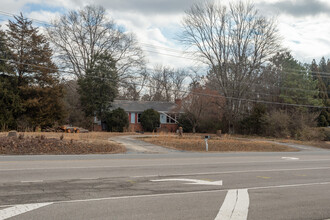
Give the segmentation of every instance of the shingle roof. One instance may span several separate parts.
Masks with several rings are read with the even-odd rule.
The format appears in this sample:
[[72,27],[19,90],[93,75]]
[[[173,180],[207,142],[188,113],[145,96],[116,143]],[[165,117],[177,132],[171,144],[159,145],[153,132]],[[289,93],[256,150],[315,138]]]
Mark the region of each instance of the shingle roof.
[[123,109],[127,112],[142,112],[148,109],[153,109],[157,111],[170,112],[174,111],[177,107],[178,106],[174,103],[169,102],[149,101],[138,101],[118,100],[114,100],[110,109],[111,110],[118,108],[122,108]]

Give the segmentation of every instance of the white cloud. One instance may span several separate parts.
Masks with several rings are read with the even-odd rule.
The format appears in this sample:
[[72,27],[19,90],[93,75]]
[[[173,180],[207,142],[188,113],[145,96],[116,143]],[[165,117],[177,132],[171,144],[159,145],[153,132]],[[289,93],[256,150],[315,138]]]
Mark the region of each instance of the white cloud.
[[302,62],[310,63],[312,59],[319,59],[323,56],[328,56],[330,49],[330,39],[327,37],[330,36],[330,31],[326,16],[310,17],[300,18],[296,18],[282,15],[279,20],[279,28],[282,35],[284,39],[283,44],[290,49],[295,57]]
[[[188,0],[182,1],[166,0],[143,0],[139,1],[133,0],[110,0],[112,1],[98,0],[95,1],[89,0],[80,1],[76,0],[55,0],[51,1],[37,0],[8,0],[2,7],[1,11],[17,14],[29,3],[39,4],[42,6],[62,8],[66,10],[74,9],[78,9],[88,4],[98,4],[103,5],[119,25],[124,27],[125,31],[135,33],[143,49],[145,49],[148,61],[150,62],[149,67],[159,63],[175,67],[187,67],[197,64],[192,60],[179,58],[183,56],[181,53],[163,48],[171,48],[177,50],[184,50],[173,37],[177,33],[180,31],[180,23],[185,9],[189,8],[193,1]],[[327,15],[308,16],[300,17],[282,13],[274,8],[265,7],[260,9],[262,14],[267,15],[278,15],[278,20],[280,33],[283,37],[283,45],[292,51],[293,55],[299,60],[303,62],[309,62],[314,58],[318,59],[323,56],[329,56],[330,46],[330,32]],[[58,11],[50,11],[44,9],[40,10],[34,10],[25,16],[49,22],[48,21],[61,13]],[[274,4],[282,2],[284,0],[255,0],[256,6],[260,3]],[[328,0],[313,0],[315,2],[322,3],[330,5]],[[159,52],[158,53],[148,52],[146,50]],[[153,49],[149,44],[156,45]],[[167,54],[172,56],[163,55]]]

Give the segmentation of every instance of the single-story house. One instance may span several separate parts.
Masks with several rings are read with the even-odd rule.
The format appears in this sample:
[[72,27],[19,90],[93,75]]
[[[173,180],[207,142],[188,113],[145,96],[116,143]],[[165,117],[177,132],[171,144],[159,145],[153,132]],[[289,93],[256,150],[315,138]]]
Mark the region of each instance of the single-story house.
[[[128,131],[134,132],[139,131],[143,131],[140,121],[140,117],[143,111],[150,109],[154,109],[160,113],[160,126],[158,130],[162,130],[171,132],[175,132],[178,128],[178,106],[182,100],[178,100],[174,103],[170,102],[152,101],[140,101],[118,100],[114,100],[114,101],[110,110],[113,110],[119,108],[123,108],[128,115],[129,120],[129,124]],[[94,120],[94,130],[99,131],[106,130],[106,125],[96,118]]]

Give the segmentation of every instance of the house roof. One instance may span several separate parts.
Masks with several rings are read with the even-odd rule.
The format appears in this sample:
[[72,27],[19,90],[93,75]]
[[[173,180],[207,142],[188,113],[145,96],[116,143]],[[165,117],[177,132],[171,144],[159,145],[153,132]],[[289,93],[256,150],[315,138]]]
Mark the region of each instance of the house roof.
[[138,101],[120,100],[114,100],[110,109],[111,110],[115,109],[120,108],[124,109],[127,112],[142,112],[148,109],[153,109],[160,112],[172,112],[176,110],[177,106],[177,104],[169,102],[149,101]]

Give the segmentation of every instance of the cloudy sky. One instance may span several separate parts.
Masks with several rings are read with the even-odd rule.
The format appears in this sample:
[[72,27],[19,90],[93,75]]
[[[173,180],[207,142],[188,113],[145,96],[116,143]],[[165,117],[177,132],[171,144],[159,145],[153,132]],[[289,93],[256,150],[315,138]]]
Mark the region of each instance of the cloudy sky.
[[[5,15],[8,13],[15,14],[22,12],[26,17],[48,22],[53,18],[72,9],[76,10],[86,5],[91,4],[101,5],[106,8],[109,14],[116,22],[127,30],[136,34],[140,43],[146,54],[150,65],[161,64],[177,67],[199,66],[198,64],[184,57],[180,51],[183,49],[175,39],[180,30],[180,23],[185,10],[187,10],[193,2],[192,0],[85,0],[87,1],[71,0],[54,0],[50,1],[36,0],[7,0],[1,4],[0,15],[0,23],[5,23],[10,17]],[[311,62],[314,57],[317,61],[323,56],[330,58],[330,0],[256,0],[253,1],[262,14],[278,18],[277,19],[279,30],[283,39],[283,45],[291,51],[295,58],[302,62]]]

